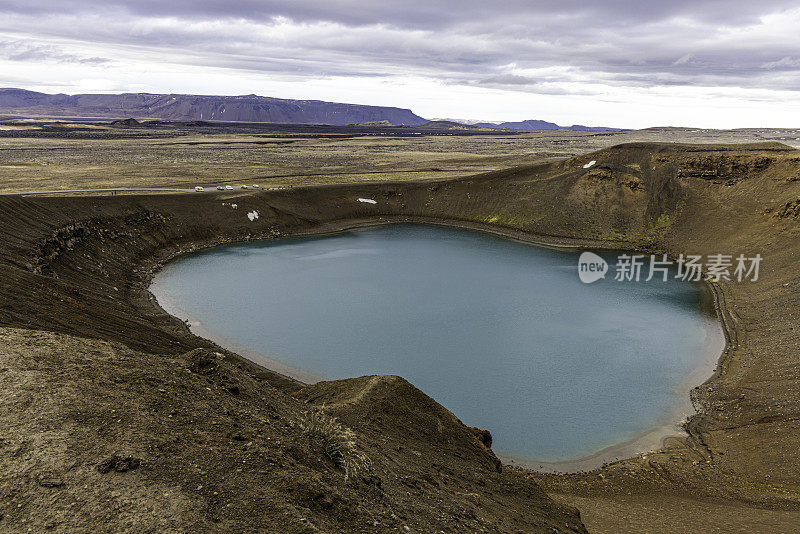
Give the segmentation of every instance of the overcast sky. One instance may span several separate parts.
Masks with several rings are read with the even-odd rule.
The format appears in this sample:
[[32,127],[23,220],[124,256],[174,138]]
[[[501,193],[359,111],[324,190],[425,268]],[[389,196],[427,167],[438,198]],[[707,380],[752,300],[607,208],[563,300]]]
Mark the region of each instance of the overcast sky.
[[127,0],[0,0],[0,85],[52,92],[138,92],[220,94],[247,94],[407,107],[425,117],[495,120],[545,119],[567,125],[575,123],[628,127],[667,125],[710,127],[800,127],[800,5],[795,1],[771,0],[596,0],[587,2],[564,0],[415,0],[391,1],[317,0]]

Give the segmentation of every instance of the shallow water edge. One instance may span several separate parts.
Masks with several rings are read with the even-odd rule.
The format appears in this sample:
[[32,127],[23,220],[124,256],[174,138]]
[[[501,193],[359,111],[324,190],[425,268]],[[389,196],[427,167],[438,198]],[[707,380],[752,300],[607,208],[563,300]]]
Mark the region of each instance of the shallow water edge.
[[[680,406],[676,406],[654,427],[643,431],[632,439],[609,447],[585,457],[555,462],[539,462],[534,460],[500,456],[507,463],[537,470],[565,472],[571,472],[592,469],[615,460],[619,460],[660,448],[667,438],[685,436],[680,426],[685,418],[695,413],[688,392],[712,376],[718,359],[725,349],[724,344],[719,343],[720,336],[706,335],[706,344],[695,366],[679,388],[679,398],[684,399]],[[488,233],[526,243],[550,248],[571,249],[593,248],[623,249],[626,245],[619,243],[588,243],[577,240],[556,238],[550,239],[531,235],[523,232],[458,221],[411,220],[404,218],[399,220],[353,221],[312,231],[294,234],[290,237],[309,237],[342,232],[354,229],[397,223],[421,223],[439,226],[472,230]],[[267,355],[244,349],[229,340],[214,335],[167,298],[155,282],[150,288],[158,303],[166,312],[190,323],[192,333],[210,340],[227,349],[233,351],[262,366],[306,383],[311,383],[321,380],[319,376],[298,370],[275,360]],[[723,328],[717,320],[709,318],[707,328]]]

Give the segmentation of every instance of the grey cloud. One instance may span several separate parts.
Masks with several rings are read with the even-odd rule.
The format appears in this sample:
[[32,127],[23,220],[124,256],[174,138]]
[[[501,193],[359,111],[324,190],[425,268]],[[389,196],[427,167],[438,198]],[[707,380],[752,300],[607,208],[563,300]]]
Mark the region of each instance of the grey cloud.
[[616,26],[633,22],[646,23],[678,17],[721,24],[741,25],[753,22],[761,15],[797,7],[791,0],[764,0],[757,2],[742,0],[674,0],[667,2],[660,0],[613,0],[566,2],[562,0],[496,0],[490,3],[483,0],[408,0],[404,2],[365,2],[361,0],[223,0],[198,2],[194,0],[63,0],[55,3],[50,0],[4,0],[0,5],[0,11],[25,14],[69,13],[116,14],[121,12],[138,16],[167,16],[197,19],[216,18],[264,21],[279,16],[302,22],[333,21],[348,25],[379,24],[418,28],[442,28],[465,22],[481,21],[528,22],[535,19],[581,21]]
[[10,74],[5,72],[0,74],[0,87],[5,87],[17,85],[23,86],[27,86],[36,85],[39,81],[28,77],[22,77]]
[[[240,0],[199,2],[186,0],[76,1],[0,0],[0,30],[10,34],[24,33],[44,42],[52,38],[72,40],[100,47],[111,45],[138,49],[159,62],[168,51],[171,61],[268,73],[288,77],[417,75],[452,83],[538,92],[593,92],[575,85],[596,83],[639,87],[701,85],[795,90],[800,81],[793,73],[800,70],[800,36],[793,42],[725,40],[729,29],[744,30],[765,16],[798,7],[795,1],[691,0],[659,1],[604,0],[595,2],[446,0],[394,2],[367,2],[352,0]],[[0,44],[0,55],[20,61],[108,62],[100,57],[77,57],[46,45],[30,45],[9,51]],[[279,26],[282,17],[291,31]]]
[[480,85],[533,85],[538,83],[538,80],[530,77],[511,74],[499,74],[501,75],[489,76],[476,82]]
[[800,59],[790,56],[785,56],[778,60],[765,63],[760,67],[768,70],[800,70]]
[[52,61],[63,63],[93,64],[97,65],[111,62],[110,60],[102,57],[87,57],[66,53],[57,47],[46,45],[34,45],[20,41],[0,41],[0,57],[13,61]]

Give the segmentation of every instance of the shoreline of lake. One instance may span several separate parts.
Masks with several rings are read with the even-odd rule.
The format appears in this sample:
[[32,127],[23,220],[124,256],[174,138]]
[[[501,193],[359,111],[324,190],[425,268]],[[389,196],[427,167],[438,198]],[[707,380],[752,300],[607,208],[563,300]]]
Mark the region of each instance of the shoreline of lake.
[[[598,468],[605,464],[643,454],[661,448],[667,439],[687,436],[681,426],[690,415],[697,413],[692,404],[689,392],[712,376],[718,361],[725,348],[725,336],[714,339],[710,332],[711,327],[720,332],[724,329],[718,318],[704,317],[706,337],[702,355],[676,390],[676,397],[679,401],[655,425],[642,430],[632,438],[609,446],[588,455],[558,461],[548,462],[499,454],[502,459],[512,465],[545,472],[576,472]],[[242,355],[253,362],[302,382],[310,384],[326,378],[281,362],[264,354],[244,347],[211,332],[198,320],[183,310],[158,285],[157,277],[153,277],[150,289],[158,304],[168,313],[190,323],[192,333],[215,343],[227,349]],[[548,245],[498,232],[486,232],[479,227],[453,225],[437,222],[434,226],[467,229],[508,239],[539,247],[562,249],[572,249],[583,248],[576,245]],[[332,231],[290,237],[306,237],[336,234],[362,228],[380,226],[394,221],[381,222],[374,224],[360,224]],[[710,307],[704,290],[700,305],[703,310],[709,311]]]

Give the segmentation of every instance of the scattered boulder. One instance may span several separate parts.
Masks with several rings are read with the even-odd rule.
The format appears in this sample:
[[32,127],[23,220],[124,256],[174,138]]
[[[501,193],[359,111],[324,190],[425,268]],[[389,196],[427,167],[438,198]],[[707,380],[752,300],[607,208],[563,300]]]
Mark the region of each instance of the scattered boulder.
[[190,371],[200,374],[210,374],[215,372],[218,367],[218,361],[222,358],[221,354],[208,349],[198,348],[188,352],[184,356],[188,361],[188,367]]
[[40,486],[48,488],[53,488],[63,486],[64,482],[62,478],[55,474],[49,472],[40,474],[37,478],[37,482]]
[[111,472],[112,470],[118,472],[124,472],[138,468],[142,462],[139,459],[129,455],[125,456],[114,454],[98,464],[97,469],[100,473],[105,474]]

